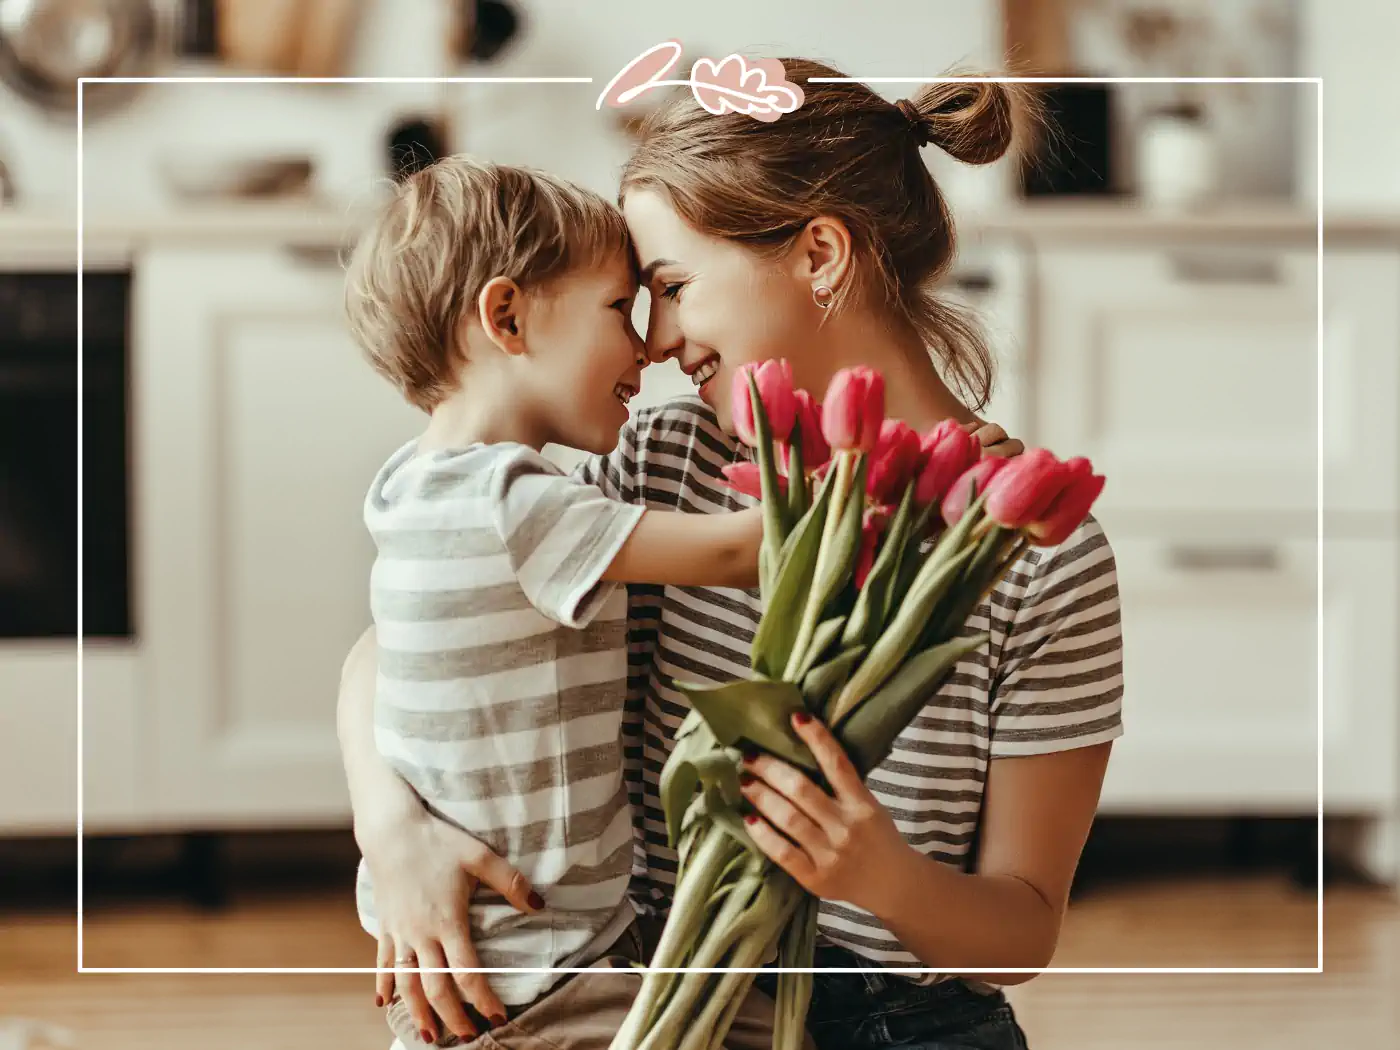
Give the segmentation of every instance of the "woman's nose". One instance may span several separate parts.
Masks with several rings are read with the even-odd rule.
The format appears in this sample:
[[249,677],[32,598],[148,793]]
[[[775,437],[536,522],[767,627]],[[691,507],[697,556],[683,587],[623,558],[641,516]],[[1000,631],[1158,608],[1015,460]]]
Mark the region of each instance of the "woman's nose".
[[684,340],[679,327],[663,308],[662,309],[654,300],[649,315],[645,341],[646,352],[652,363],[661,363],[670,357],[678,355],[683,346]]

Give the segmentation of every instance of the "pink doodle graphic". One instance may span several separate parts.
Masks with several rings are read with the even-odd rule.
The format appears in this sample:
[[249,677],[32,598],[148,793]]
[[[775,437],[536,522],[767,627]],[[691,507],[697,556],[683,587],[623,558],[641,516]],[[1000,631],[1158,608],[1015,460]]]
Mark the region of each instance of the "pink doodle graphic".
[[688,80],[663,80],[681,59],[682,47],[679,41],[671,40],[653,46],[626,65],[612,79],[598,98],[595,110],[605,105],[615,108],[625,106],[646,91],[661,87],[688,86],[699,104],[712,115],[731,112],[749,115],[761,121],[770,122],[799,108],[805,99],[802,88],[786,79],[786,72],[778,59],[745,60],[741,55],[732,54],[718,62],[708,58],[696,59]]

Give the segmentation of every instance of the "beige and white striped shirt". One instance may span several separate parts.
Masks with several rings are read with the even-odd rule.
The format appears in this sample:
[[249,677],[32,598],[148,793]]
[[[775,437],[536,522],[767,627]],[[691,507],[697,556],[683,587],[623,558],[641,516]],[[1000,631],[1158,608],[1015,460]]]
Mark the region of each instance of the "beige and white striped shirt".
[[[624,592],[600,580],[645,509],[606,498],[597,488],[566,476],[536,452],[522,445],[478,445],[462,450],[418,453],[413,443],[396,452],[377,475],[365,501],[365,522],[378,547],[369,587],[379,650],[375,703],[375,744],[432,811],[472,833],[526,875],[548,905],[542,912],[524,915],[484,886],[470,903],[471,937],[486,967],[555,967],[587,964],[618,937],[635,915],[626,895],[632,860],[632,828],[623,780],[620,735],[626,668]],[[492,985],[507,1005],[528,1004],[549,989],[560,975],[518,973],[494,975]],[[377,934],[372,885],[362,863],[358,895],[362,925]]]

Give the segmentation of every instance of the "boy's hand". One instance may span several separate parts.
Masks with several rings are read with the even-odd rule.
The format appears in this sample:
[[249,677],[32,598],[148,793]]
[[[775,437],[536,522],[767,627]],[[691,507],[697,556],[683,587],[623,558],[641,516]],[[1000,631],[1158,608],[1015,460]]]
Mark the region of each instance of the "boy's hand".
[[1022,441],[1009,437],[1003,427],[995,423],[988,423],[977,419],[962,425],[964,431],[975,435],[983,448],[983,455],[1006,457],[1013,457],[1022,453],[1026,449]]

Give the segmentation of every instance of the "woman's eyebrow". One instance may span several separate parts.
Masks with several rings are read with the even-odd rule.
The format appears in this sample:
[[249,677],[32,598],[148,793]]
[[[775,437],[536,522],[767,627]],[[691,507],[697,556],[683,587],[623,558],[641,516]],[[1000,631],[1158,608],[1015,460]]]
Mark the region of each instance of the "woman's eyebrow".
[[657,259],[652,261],[642,268],[640,275],[640,284],[645,285],[650,284],[652,278],[657,270],[664,266],[676,264],[674,260],[664,259]]

